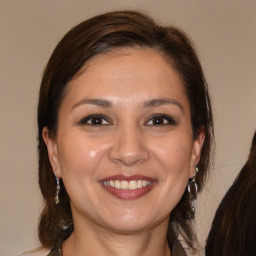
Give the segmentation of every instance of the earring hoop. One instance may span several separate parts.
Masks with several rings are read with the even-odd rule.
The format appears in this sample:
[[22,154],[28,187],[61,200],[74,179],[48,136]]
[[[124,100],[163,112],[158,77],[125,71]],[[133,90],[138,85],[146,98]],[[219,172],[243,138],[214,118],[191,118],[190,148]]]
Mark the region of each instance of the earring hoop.
[[60,185],[59,180],[56,174],[57,173],[54,173],[56,181],[56,190],[55,199],[55,203],[56,205],[59,204],[59,199]]

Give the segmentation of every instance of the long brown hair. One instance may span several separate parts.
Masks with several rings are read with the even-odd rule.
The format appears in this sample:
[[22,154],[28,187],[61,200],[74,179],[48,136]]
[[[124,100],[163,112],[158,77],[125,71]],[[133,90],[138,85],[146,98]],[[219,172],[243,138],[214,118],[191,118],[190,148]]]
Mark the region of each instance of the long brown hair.
[[206,256],[255,256],[256,252],[256,173],[256,130],[255,132],[248,160],[240,172],[239,175],[224,197],[216,212],[206,244]]
[[[42,137],[42,129],[47,125],[51,136],[55,138],[58,126],[58,112],[68,83],[77,75],[88,60],[98,54],[106,52],[115,48],[137,47],[154,49],[162,55],[178,73],[183,81],[184,87],[190,104],[191,122],[195,139],[203,127],[205,134],[205,138],[200,161],[198,165],[199,171],[196,179],[200,191],[202,189],[209,165],[211,147],[213,139],[213,124],[211,107],[207,84],[198,58],[189,37],[182,31],[176,28],[158,25],[149,16],[133,11],[118,11],[103,14],[92,18],[81,23],[69,31],[59,43],[55,49],[45,69],[41,84],[38,108],[38,142],[39,164],[39,183],[45,204],[39,224],[39,237],[42,244],[47,247],[51,247],[63,241],[72,231],[72,217],[68,195],[61,180],[60,204],[56,206],[54,200],[56,185],[51,165],[48,158],[47,149]],[[167,238],[171,249],[178,235],[182,235],[190,248],[194,248],[195,236],[187,215],[189,209],[188,194],[186,191],[181,200],[171,214]]]

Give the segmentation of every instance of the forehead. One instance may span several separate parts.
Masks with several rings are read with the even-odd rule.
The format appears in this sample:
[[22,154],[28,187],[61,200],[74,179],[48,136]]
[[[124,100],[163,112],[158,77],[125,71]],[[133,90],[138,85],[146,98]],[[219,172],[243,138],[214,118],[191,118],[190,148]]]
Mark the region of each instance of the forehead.
[[118,49],[102,54],[97,55],[88,61],[76,77],[68,84],[66,94],[64,101],[69,103],[77,101],[84,97],[91,98],[107,97],[114,101],[122,101],[130,104],[136,100],[147,100],[151,98],[156,98],[171,97],[183,102],[183,104],[187,105],[187,99],[184,86],[182,80],[176,70],[172,67],[171,63],[160,53],[153,49]]

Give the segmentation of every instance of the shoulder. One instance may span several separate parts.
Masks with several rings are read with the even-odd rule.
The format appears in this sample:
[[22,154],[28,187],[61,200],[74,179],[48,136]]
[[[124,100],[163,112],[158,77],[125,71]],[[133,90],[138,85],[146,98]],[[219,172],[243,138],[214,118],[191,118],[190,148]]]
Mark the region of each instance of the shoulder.
[[33,250],[29,251],[28,251],[18,256],[47,256],[49,254],[50,250],[42,247],[40,247]]

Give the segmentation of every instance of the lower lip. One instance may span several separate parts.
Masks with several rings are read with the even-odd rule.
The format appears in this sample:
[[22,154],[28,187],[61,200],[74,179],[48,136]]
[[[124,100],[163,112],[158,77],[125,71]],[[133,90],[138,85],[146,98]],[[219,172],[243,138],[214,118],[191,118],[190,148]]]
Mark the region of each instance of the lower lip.
[[153,187],[154,183],[146,187],[139,188],[134,190],[120,189],[115,189],[117,188],[107,186],[102,183],[100,184],[110,193],[116,197],[120,199],[126,200],[130,200],[137,199],[145,195],[151,191]]

